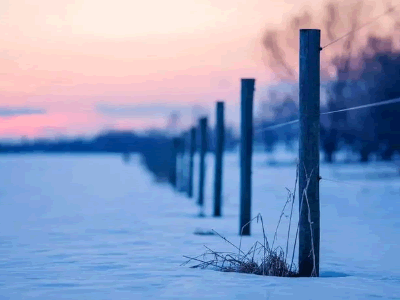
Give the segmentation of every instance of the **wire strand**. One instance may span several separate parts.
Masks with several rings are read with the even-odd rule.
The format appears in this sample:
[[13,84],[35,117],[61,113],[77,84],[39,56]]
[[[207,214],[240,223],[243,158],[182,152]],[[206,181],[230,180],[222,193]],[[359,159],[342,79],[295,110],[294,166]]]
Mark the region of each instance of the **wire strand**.
[[299,122],[299,119],[297,119],[295,120],[278,124],[269,126],[255,131],[254,134],[260,133],[266,131],[275,129],[283,127],[287,125],[294,124]]
[[[371,107],[379,106],[397,103],[400,103],[400,98],[396,98],[394,99],[372,103],[348,108],[331,111],[322,113],[319,114],[322,115],[327,115],[342,112],[360,109]],[[294,124],[299,122],[299,118],[295,120],[278,124],[259,129],[254,132],[255,134],[263,132],[268,130],[272,130],[278,128],[285,127],[283,126]]]
[[320,113],[320,115],[327,115],[335,113],[349,111],[354,110],[371,107],[386,105],[391,104],[398,103],[400,102],[400,98],[397,98],[393,99],[384,101],[367,104],[354,107],[347,108],[343,109],[336,110],[328,112]]
[[351,183],[339,180],[328,179],[324,177],[321,177],[320,175],[320,179],[326,181],[328,181],[337,183],[346,184],[352,186],[356,186],[360,187],[360,186],[364,187],[367,185],[363,184],[359,184]]
[[325,45],[326,46],[321,47],[321,51],[322,50],[331,45],[339,41],[353,33],[354,33],[372,24],[382,17],[394,11],[397,6],[400,6],[398,5],[394,6],[393,6],[386,10],[385,12],[366,23],[357,28],[334,40]]

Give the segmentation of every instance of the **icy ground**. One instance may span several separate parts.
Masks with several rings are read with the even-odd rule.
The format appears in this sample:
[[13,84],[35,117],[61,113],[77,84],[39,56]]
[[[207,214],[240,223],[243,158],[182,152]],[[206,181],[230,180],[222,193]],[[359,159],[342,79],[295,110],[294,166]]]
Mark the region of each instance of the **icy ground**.
[[[194,200],[173,191],[167,186],[154,183],[151,176],[139,163],[136,156],[129,165],[124,165],[120,156],[81,156],[77,155],[53,156],[36,155],[24,156],[0,156],[0,299],[20,300],[29,299],[51,300],[60,299],[300,299],[400,299],[400,176],[394,166],[376,163],[366,166],[341,164],[321,167],[321,177],[341,182],[321,181],[321,278],[279,278],[193,269],[179,265],[185,261],[183,255],[195,256],[204,252],[206,245],[215,250],[234,250],[218,237],[193,235],[196,229],[208,230],[215,229],[234,243],[239,244],[238,212],[239,178],[237,154],[229,154],[225,158],[223,219],[211,218],[213,163],[211,154],[207,158],[206,218],[197,218],[198,210]],[[254,161],[252,214],[262,213],[269,240],[271,240],[287,194],[285,188],[294,189],[295,165],[288,163],[267,166],[264,155],[256,155]],[[259,224],[252,224],[252,236],[243,240],[244,248],[261,237]],[[278,243],[285,243],[287,220],[284,216],[283,226],[278,235]]]

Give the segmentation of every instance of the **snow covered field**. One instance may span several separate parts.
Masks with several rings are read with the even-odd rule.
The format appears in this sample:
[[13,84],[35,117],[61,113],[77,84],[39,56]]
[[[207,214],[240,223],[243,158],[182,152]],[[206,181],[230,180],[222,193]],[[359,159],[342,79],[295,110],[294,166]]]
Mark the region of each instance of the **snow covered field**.
[[[366,299],[400,299],[400,175],[390,164],[348,165],[321,166],[321,177],[341,182],[321,181],[321,278],[279,278],[192,269],[180,265],[184,260],[183,255],[194,256],[204,252],[204,244],[217,251],[233,250],[217,236],[199,236],[192,233],[197,229],[214,229],[236,244],[239,244],[239,181],[238,154],[229,154],[225,157],[223,218],[217,219],[210,217],[212,209],[213,156],[207,156],[206,218],[197,218],[198,210],[195,201],[175,192],[168,186],[154,183],[151,176],[139,163],[139,157],[135,156],[129,165],[125,165],[120,156],[104,155],[54,155],[0,156],[0,299],[97,299]],[[268,236],[271,240],[287,194],[285,188],[294,189],[295,169],[289,156],[282,155],[276,160],[288,162],[270,166],[266,164],[265,155],[257,154],[254,158],[252,214],[262,213]],[[244,248],[261,237],[259,224],[252,224],[252,237],[243,238]],[[278,243],[285,243],[286,218],[278,235]]]

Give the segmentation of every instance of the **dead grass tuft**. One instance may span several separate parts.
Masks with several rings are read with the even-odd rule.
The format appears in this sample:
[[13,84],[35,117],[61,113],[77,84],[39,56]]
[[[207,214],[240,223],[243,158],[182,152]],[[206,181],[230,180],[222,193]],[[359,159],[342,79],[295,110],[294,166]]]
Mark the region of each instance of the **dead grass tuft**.
[[[290,263],[288,259],[289,253],[289,241],[296,189],[299,173],[299,166],[297,166],[296,179],[295,186],[292,193],[288,188],[288,197],[282,211],[275,231],[274,238],[270,246],[265,231],[263,220],[260,213],[248,223],[256,222],[261,224],[263,235],[263,242],[257,241],[252,246],[246,253],[241,248],[242,241],[241,237],[239,247],[234,244],[214,230],[212,232],[217,235],[234,248],[236,252],[222,252],[214,251],[205,245],[206,251],[201,255],[194,257],[183,256],[188,260],[181,265],[186,265],[189,263],[196,263],[190,268],[200,268],[204,269],[209,268],[224,272],[232,272],[243,273],[267,276],[290,277],[298,277],[298,270],[294,262],[295,251],[299,228],[298,223]],[[289,222],[285,251],[281,246],[274,247],[280,223],[287,207],[290,207]],[[303,193],[301,205],[302,207],[304,198],[307,198],[306,193],[307,187]],[[243,227],[248,226],[246,223]]]
[[[246,252],[243,251],[228,240],[217,232],[213,230],[214,234],[217,235],[235,248],[238,252],[221,252],[215,251],[206,246],[206,252],[196,257],[183,256],[188,259],[183,265],[190,263],[196,263],[190,267],[193,268],[200,268],[204,269],[209,268],[224,272],[234,272],[268,276],[289,277],[297,277],[297,271],[293,264],[287,263],[285,258],[286,256],[282,248],[278,247],[273,250],[269,247],[267,240],[265,236],[263,244],[258,241]],[[254,220],[261,221],[262,226],[263,228],[262,216],[258,215]]]

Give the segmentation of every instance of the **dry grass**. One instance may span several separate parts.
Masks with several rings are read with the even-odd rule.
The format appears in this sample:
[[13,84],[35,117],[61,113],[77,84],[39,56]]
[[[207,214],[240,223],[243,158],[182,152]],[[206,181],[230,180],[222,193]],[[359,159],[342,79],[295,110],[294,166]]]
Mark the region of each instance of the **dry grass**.
[[[236,250],[233,252],[221,252],[215,251],[206,246],[206,252],[196,257],[183,256],[188,259],[183,265],[190,263],[194,264],[190,268],[209,268],[224,272],[233,272],[244,273],[268,276],[289,277],[298,277],[298,270],[294,262],[295,251],[299,228],[298,223],[290,261],[288,260],[289,252],[289,241],[296,189],[299,173],[299,168],[297,167],[295,186],[292,193],[288,188],[288,196],[280,216],[275,232],[272,244],[269,243],[266,235],[262,216],[259,214],[248,223],[255,221],[261,225],[263,236],[263,242],[257,241],[252,246],[246,253],[241,248],[242,238],[238,247],[216,231],[212,230],[213,233],[221,238]],[[277,238],[277,234],[282,218],[285,214],[287,207],[291,207],[288,215],[289,223],[285,250],[280,246],[274,247]],[[309,181],[308,177],[306,189],[303,191],[300,206],[302,206],[305,198],[308,205],[307,193],[306,192]]]
[[[196,263],[190,267],[193,268],[210,268],[224,272],[235,272],[269,276],[290,277],[297,277],[297,272],[293,265],[289,265],[286,261],[286,257],[285,253],[281,247],[279,247],[272,249],[269,245],[265,235],[263,243],[257,242],[246,252],[243,251],[240,246],[235,245],[217,232],[213,230],[213,233],[221,238],[232,246],[237,251],[233,252],[221,252],[215,251],[206,246],[206,252],[196,257],[184,257],[188,259],[184,264],[185,265],[192,262]],[[261,215],[259,215],[251,221],[255,221],[260,222],[264,233],[264,229]]]

